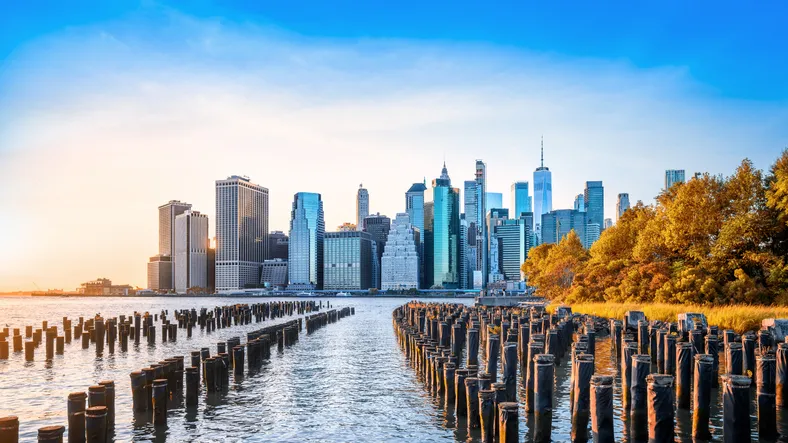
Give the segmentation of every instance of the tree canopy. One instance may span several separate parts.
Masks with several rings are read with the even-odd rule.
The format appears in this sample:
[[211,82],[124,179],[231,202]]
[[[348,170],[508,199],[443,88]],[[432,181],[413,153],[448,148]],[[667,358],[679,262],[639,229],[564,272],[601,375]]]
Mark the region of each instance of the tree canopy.
[[532,249],[522,269],[530,285],[537,288],[537,295],[567,302],[593,301],[694,303],[699,304],[768,304],[788,302],[788,268],[785,263],[788,252],[788,150],[784,150],[766,176],[746,158],[730,177],[703,174],[663,191],[652,205],[637,204],[624,213],[615,226],[607,228],[587,252],[573,231],[557,244],[543,244]]

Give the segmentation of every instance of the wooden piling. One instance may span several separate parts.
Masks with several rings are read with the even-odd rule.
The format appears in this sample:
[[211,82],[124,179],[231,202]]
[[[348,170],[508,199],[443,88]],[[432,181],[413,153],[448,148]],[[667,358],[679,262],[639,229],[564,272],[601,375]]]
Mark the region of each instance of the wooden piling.
[[693,348],[691,343],[682,342],[677,344],[676,371],[676,387],[677,407],[680,409],[689,410],[691,403],[691,395]]
[[106,406],[95,406],[86,408],[85,415],[86,443],[105,443],[107,440],[107,427],[106,422],[107,410]]
[[498,443],[517,443],[519,440],[519,405],[515,402],[504,402],[498,404],[498,413],[499,419],[498,423],[499,435]]
[[551,441],[552,414],[554,376],[554,357],[549,354],[540,354],[535,356],[535,370],[536,376],[534,382],[534,402],[535,422],[534,443],[546,443]]
[[8,416],[0,418],[0,442],[7,443],[18,443],[19,439],[19,424],[18,417],[14,416]]
[[[750,381],[749,377],[741,375],[726,374],[723,378],[723,443],[751,443],[750,420],[749,410],[750,406],[749,393]],[[738,343],[730,343],[730,347]]]
[[573,367],[574,381],[572,390],[574,391],[571,415],[571,434],[573,442],[584,442],[588,441],[588,427],[590,416],[590,385],[594,372],[594,356],[590,354],[578,354],[573,361]]
[[483,389],[478,391],[479,401],[479,410],[481,429],[481,443],[492,443],[494,438],[495,400],[495,391],[491,389]]
[[87,394],[83,392],[75,392],[68,395],[67,405],[68,423],[68,443],[81,443],[85,442],[86,431],[85,426],[86,417],[85,416]]
[[474,377],[468,377],[465,379],[466,393],[466,406],[468,421],[468,425],[469,433],[471,429],[477,429],[481,426],[480,422],[479,407],[479,394],[478,379]]
[[647,379],[648,411],[648,439],[649,443],[674,443],[674,426],[675,422],[674,407],[674,398],[673,377],[668,375],[650,374]]
[[776,441],[778,436],[777,429],[775,385],[776,373],[776,360],[774,355],[765,353],[756,357],[756,372],[755,376],[756,384],[756,397],[759,441],[770,442]]
[[142,412],[146,411],[148,405],[146,387],[146,374],[142,371],[135,371],[130,373],[132,396],[132,407],[134,412]]
[[155,426],[166,426],[167,422],[167,400],[168,394],[167,379],[156,379],[153,383],[153,422]]
[[711,395],[712,383],[713,378],[714,358],[708,354],[695,355],[694,361],[693,420],[692,436],[695,440],[711,440],[711,434],[709,429],[710,407],[712,399]]
[[40,443],[63,443],[63,435],[65,432],[65,426],[59,425],[61,426],[56,425],[54,426],[46,426],[38,429],[37,441]]
[[613,400],[613,376],[598,376],[596,375],[591,378],[590,385],[590,402],[592,425],[592,433],[594,443],[614,443],[614,423]]

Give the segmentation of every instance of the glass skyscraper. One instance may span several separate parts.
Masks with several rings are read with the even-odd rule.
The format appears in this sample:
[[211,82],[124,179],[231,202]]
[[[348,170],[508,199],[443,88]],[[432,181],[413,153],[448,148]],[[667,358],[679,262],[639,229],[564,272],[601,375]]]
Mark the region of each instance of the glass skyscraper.
[[494,192],[486,192],[485,214],[493,208],[503,208],[503,194]]
[[409,216],[411,225],[417,229],[420,233],[420,240],[417,246],[417,251],[419,255],[419,274],[420,288],[424,283],[424,276],[426,272],[425,267],[426,262],[425,257],[425,201],[424,192],[427,190],[426,181],[422,183],[414,183],[406,193],[406,211]]
[[573,229],[579,238],[581,243],[585,246],[586,240],[586,220],[587,212],[582,212],[570,209],[563,209],[549,212],[549,213],[542,215],[542,238],[541,240],[542,244],[557,244]]
[[619,193],[616,208],[616,212],[615,216],[616,222],[620,219],[624,212],[630,208],[630,202],[628,193]]
[[475,180],[477,184],[477,209],[476,224],[478,227],[477,234],[477,261],[478,271],[481,275],[482,282],[481,287],[483,288],[487,286],[488,276],[488,235],[485,220],[486,213],[484,209],[487,207],[486,196],[486,164],[481,160],[477,159],[475,165]]
[[675,183],[685,183],[685,170],[666,170],[665,175],[665,190],[669,190]]
[[525,181],[526,182],[516,182],[511,185],[511,203],[510,207],[512,218],[519,218],[522,213],[527,212],[532,212],[532,202],[529,193],[529,182]]
[[459,249],[460,245],[459,238],[460,221],[459,214],[459,189],[451,187],[451,182],[445,164],[444,165],[440,178],[433,180],[433,202],[434,206],[433,239],[433,285],[439,285],[445,288],[457,288],[459,284]]
[[534,217],[534,231],[539,242],[542,243],[541,236],[541,228],[542,216],[552,211],[552,181],[550,169],[544,166],[543,155],[543,141],[542,139],[541,160],[540,166],[535,170],[533,179],[534,183],[534,203],[533,207]]
[[424,204],[425,225],[424,238],[424,271],[422,287],[426,288],[430,288],[435,284],[433,280],[434,274],[433,270],[434,266],[434,202],[429,201]]
[[289,289],[323,289],[323,273],[325,222],[321,195],[317,193],[299,192],[294,197],[291,213],[288,254],[288,263]]
[[495,234],[499,240],[499,253],[501,266],[500,267],[505,280],[516,281],[522,280],[521,271],[521,266],[526,260],[528,251],[530,232],[530,228],[527,224],[528,219],[523,218],[501,220],[499,224],[495,227]]
[[584,199],[587,216],[587,223],[594,223],[601,227],[600,228],[604,226],[604,190],[602,181],[587,181],[584,193]]

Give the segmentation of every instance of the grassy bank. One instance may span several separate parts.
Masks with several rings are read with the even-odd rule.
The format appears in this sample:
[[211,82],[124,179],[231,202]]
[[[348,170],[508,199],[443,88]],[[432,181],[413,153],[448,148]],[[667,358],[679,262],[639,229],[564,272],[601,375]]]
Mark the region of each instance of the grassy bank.
[[[603,303],[580,303],[571,305],[573,312],[611,318],[622,319],[627,310],[638,310],[643,311],[649,320],[658,320],[676,322],[678,313],[687,312],[699,312],[705,314],[710,325],[716,325],[721,329],[732,329],[739,333],[747,331],[760,329],[761,321],[766,318],[788,318],[788,307],[776,307],[741,305],[709,306],[652,303],[650,304]],[[550,307],[552,311],[555,305]]]

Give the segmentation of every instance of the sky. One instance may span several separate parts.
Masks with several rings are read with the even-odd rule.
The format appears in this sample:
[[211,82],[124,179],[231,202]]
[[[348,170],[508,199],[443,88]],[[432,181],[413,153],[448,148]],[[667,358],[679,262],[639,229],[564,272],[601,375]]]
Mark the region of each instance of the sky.
[[242,174],[270,190],[270,229],[287,231],[293,194],[302,191],[322,193],[328,230],[355,218],[355,195],[360,183],[369,190],[371,211],[393,216],[404,209],[404,193],[413,183],[438,177],[444,160],[455,188],[474,177],[475,158],[487,162],[489,192],[502,192],[507,206],[512,181],[531,181],[539,160],[540,137],[544,137],[545,164],[553,173],[553,208],[569,208],[587,180],[602,180],[605,187],[605,216],[613,218],[617,193],[628,192],[632,201],[651,203],[663,185],[665,168],[731,174],[745,156],[765,170],[788,144],[788,29],[783,22],[788,6],[785,2],[762,2],[755,9],[739,2],[660,2],[648,5],[609,1],[580,4],[573,2],[427,2],[86,1],[9,0],[0,5],[0,239],[0,291],[79,287],[78,283],[99,277],[145,287],[147,258],[157,253],[157,207],[173,198],[188,202],[215,221],[215,180]]

